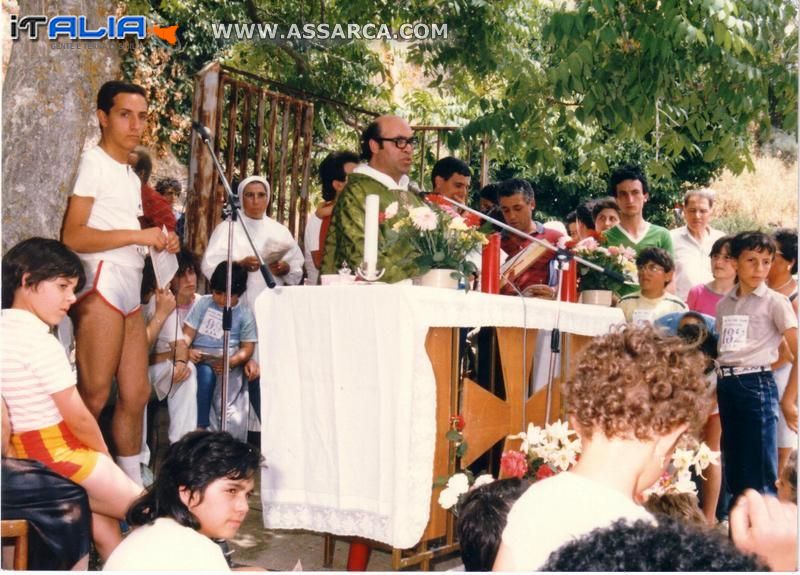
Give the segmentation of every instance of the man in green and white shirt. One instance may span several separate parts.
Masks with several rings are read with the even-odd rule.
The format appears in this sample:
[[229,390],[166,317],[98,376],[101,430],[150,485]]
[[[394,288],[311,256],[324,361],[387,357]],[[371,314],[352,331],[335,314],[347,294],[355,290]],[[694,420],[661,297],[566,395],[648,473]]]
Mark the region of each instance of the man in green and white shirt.
[[[649,197],[649,190],[646,177],[642,170],[637,166],[630,165],[619,168],[612,173],[609,183],[609,192],[616,200],[620,209],[620,223],[606,231],[604,244],[608,246],[616,246],[620,245],[634,249],[637,255],[643,249],[649,247],[657,247],[666,250],[671,256],[675,256],[670,234],[667,229],[648,222],[643,218],[643,208]],[[619,293],[623,296],[636,291],[635,286],[624,286]]]

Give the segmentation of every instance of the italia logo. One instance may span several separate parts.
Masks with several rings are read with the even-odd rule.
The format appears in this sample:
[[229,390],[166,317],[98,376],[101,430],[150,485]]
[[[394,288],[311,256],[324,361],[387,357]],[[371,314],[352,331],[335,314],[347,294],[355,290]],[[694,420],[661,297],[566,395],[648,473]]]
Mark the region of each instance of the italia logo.
[[[108,16],[105,24],[95,28],[91,27],[86,16],[60,15],[49,18],[43,15],[32,15],[20,17],[16,15],[10,15],[10,35],[13,40],[19,40],[23,35],[32,40],[38,40],[42,31],[47,40],[57,40],[61,37],[65,37],[71,40],[90,40],[117,39],[121,40],[131,37],[142,40],[147,38],[148,26],[146,16]],[[153,24],[149,30],[152,35],[174,47],[177,41],[177,25],[167,27],[163,27]]]

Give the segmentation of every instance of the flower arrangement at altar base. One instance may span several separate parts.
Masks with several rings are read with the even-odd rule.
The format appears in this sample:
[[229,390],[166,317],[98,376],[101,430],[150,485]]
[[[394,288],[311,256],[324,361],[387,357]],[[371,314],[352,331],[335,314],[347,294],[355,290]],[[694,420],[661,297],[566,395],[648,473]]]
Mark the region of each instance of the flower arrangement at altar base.
[[412,244],[419,255],[413,260],[422,275],[432,269],[455,269],[460,281],[468,276],[477,273],[477,266],[467,257],[488,242],[486,235],[467,225],[463,217],[447,206],[427,205],[409,208],[398,208],[397,202],[392,202],[381,216],[381,221],[391,222],[391,227],[387,234],[388,242],[404,241]]
[[[635,261],[636,255],[634,249],[623,246],[611,246],[607,247],[601,246],[596,236],[587,237],[573,246],[569,246],[569,238],[565,236],[557,242],[561,248],[572,247],[575,255],[593,263],[620,273],[629,281],[638,282],[638,276]],[[578,263],[579,290],[583,291],[588,290],[605,290],[618,291],[624,284],[609,277],[603,273]]]
[[677,494],[684,493],[697,495],[696,485],[692,478],[692,467],[698,476],[703,477],[702,472],[711,465],[720,465],[720,452],[711,450],[708,445],[703,442],[698,443],[695,439],[694,445],[688,448],[676,448],[671,458],[670,466],[655,484],[643,492],[644,500],[651,495]]
[[514,435],[509,436],[508,439],[522,439],[519,450],[504,451],[501,457],[500,472],[501,477],[513,477],[526,478],[532,481],[537,481],[567,470],[577,462],[581,449],[581,442],[575,431],[569,428],[568,422],[557,421],[546,425],[544,428],[529,423],[527,431]]

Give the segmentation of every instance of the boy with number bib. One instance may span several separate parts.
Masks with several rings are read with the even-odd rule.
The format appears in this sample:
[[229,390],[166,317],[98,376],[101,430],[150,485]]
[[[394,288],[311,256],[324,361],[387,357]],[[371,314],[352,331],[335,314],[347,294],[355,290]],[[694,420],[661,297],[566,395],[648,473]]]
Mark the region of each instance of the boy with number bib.
[[[195,302],[184,323],[184,337],[190,345],[189,358],[197,366],[197,388],[198,428],[217,430],[219,420],[221,391],[216,378],[222,373],[223,339],[223,311],[225,303],[226,275],[226,262],[220,262],[212,274],[210,281],[211,294],[203,296]],[[257,339],[255,319],[251,309],[239,300],[247,287],[247,270],[235,261],[232,268],[231,296],[232,316],[229,345],[230,352],[229,363],[230,370],[227,394],[227,431],[237,439],[246,440],[249,409],[249,398],[247,382],[242,367],[247,364],[253,353]]]
[[[787,297],[768,288],[765,282],[776,250],[774,240],[760,232],[741,232],[732,239],[730,249],[738,276],[738,284],[718,303],[716,322],[719,335],[718,378],[717,392],[722,430],[721,442],[725,480],[734,500],[748,487],[763,493],[775,494],[775,481],[777,477],[777,425],[779,396],[770,366],[777,358],[779,344],[784,336],[791,349],[797,347],[797,320]],[[790,378],[797,378],[797,363],[795,357]]]

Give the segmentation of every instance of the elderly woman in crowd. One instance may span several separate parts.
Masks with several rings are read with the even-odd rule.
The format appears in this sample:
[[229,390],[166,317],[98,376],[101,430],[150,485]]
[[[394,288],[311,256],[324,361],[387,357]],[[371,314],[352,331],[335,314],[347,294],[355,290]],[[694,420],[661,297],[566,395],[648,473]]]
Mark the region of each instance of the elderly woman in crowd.
[[[270,186],[265,178],[255,175],[243,180],[239,185],[237,191],[242,207],[241,219],[250,233],[254,244],[267,264],[278,285],[296,285],[302,281],[304,257],[298,245],[287,228],[265,214],[271,198]],[[265,282],[259,270],[257,258],[254,254],[240,223],[234,225],[233,259],[249,270],[247,288],[243,301],[252,309],[256,298],[266,286]],[[228,221],[224,221],[215,228],[209,241],[202,263],[203,274],[209,279],[217,265],[227,258]]]

